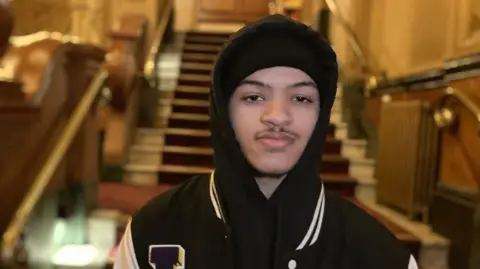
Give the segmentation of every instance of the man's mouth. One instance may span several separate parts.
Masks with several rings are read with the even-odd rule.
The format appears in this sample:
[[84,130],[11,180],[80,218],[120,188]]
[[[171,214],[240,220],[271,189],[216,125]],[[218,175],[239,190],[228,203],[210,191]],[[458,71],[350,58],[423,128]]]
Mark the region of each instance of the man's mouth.
[[265,135],[258,138],[258,141],[264,145],[265,146],[272,149],[280,149],[285,147],[291,144],[295,140],[291,137],[286,135],[276,135],[271,134],[273,135]]
[[263,138],[259,140],[262,144],[270,148],[273,148],[278,149],[283,148],[290,144],[291,142],[290,140],[282,139]]

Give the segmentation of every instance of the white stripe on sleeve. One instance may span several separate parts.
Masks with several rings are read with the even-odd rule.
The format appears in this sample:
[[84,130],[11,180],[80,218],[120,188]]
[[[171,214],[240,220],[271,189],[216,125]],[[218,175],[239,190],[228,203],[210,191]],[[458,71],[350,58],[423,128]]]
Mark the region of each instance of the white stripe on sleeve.
[[412,255],[411,257],[410,255],[410,260],[409,262],[408,269],[418,269],[418,267],[417,263]]
[[137,261],[135,252],[133,247],[133,243],[131,231],[130,222],[129,222],[126,228],[125,232],[121,241],[117,249],[114,265],[113,269],[140,269]]

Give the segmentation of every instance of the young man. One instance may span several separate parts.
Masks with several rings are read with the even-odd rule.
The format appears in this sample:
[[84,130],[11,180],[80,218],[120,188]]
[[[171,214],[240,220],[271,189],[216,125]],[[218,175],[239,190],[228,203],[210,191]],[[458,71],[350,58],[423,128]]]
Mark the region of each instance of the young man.
[[132,218],[118,251],[115,268],[198,269],[385,269],[407,269],[417,268],[408,250],[387,230],[365,212],[338,196],[325,190],[319,176],[319,168],[329,122],[331,108],[336,94],[337,76],[336,55],[327,42],[307,26],[275,14],[247,26],[234,35],[219,56],[214,69],[211,96],[211,129],[216,170],[209,176],[193,178],[179,187],[152,200]]

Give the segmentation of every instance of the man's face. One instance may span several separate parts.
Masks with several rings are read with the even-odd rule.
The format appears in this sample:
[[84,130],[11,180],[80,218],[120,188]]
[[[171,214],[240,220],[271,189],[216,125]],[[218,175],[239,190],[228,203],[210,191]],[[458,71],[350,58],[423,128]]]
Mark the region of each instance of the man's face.
[[233,94],[229,102],[230,118],[235,134],[244,154],[249,162],[256,170],[265,175],[276,176],[285,174],[294,166],[302,154],[317,122],[320,106],[320,98],[317,87],[313,81],[307,74],[300,70],[288,67],[273,67],[260,70],[250,75],[242,81]]

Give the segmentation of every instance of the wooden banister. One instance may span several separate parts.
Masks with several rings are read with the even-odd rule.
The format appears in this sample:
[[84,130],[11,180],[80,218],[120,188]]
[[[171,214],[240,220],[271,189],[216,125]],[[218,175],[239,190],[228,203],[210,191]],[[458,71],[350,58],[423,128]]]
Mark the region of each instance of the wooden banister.
[[50,154],[45,164],[37,175],[27,194],[24,198],[20,206],[2,238],[2,251],[11,251],[14,247],[32,210],[50,181],[54,172],[63,158],[81,125],[84,119],[101,90],[108,75],[105,71],[101,71],[96,76],[92,83],[75,109],[71,117],[54,148]]

